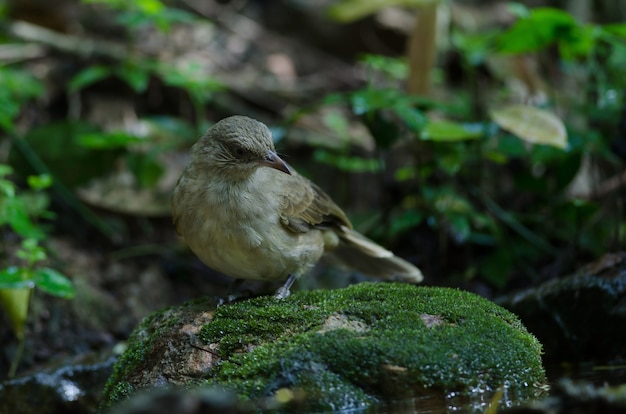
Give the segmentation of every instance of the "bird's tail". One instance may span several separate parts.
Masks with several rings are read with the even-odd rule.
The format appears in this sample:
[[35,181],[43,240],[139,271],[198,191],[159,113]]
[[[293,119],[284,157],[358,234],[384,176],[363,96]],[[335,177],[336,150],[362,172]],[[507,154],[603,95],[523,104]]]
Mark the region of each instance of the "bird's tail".
[[333,255],[346,265],[366,275],[374,277],[392,280],[398,280],[410,283],[418,283],[423,280],[423,276],[421,272],[417,267],[405,260],[396,256],[390,251],[384,248],[357,232],[342,225],[340,236],[340,242],[336,248],[332,251]]

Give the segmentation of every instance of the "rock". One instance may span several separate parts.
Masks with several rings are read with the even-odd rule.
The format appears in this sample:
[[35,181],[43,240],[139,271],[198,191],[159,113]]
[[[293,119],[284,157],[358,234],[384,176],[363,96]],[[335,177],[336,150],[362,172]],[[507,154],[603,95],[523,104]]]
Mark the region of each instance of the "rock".
[[626,358],[626,289],[626,253],[606,254],[599,260],[583,268],[577,274],[547,282],[540,286],[498,299],[496,302],[518,315],[530,332],[537,336],[544,346],[545,360],[551,363],[592,361],[601,362]]
[[165,310],[146,318],[131,336],[128,349],[121,357],[106,387],[103,407],[109,407],[144,389],[167,386],[224,387],[261,407],[285,410],[329,411],[367,408],[382,402],[406,398],[427,393],[438,395],[459,394],[503,388],[520,390],[528,395],[546,382],[541,360],[541,345],[522,325],[515,315],[477,295],[453,289],[416,286],[396,283],[361,283],[344,289],[296,292],[284,300],[262,297],[217,307],[214,299],[203,299]]

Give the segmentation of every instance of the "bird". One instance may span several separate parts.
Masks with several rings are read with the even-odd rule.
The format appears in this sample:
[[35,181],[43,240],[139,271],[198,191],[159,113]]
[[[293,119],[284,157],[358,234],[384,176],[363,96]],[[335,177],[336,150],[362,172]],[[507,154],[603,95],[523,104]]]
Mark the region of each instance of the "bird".
[[210,127],[190,149],[191,159],[179,178],[171,198],[173,222],[177,232],[200,260],[210,268],[235,279],[271,281],[285,281],[274,295],[278,300],[288,297],[293,283],[311,269],[325,253],[333,255],[344,264],[362,274],[382,279],[418,283],[424,280],[421,271],[414,265],[389,251],[355,230],[343,210],[317,185],[297,172],[277,154],[270,129],[263,122],[241,115],[236,115],[222,119]]

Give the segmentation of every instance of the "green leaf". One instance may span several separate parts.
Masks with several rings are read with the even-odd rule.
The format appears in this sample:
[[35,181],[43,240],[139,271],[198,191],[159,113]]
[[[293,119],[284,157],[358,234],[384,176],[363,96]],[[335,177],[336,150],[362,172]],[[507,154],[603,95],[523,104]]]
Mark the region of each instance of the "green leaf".
[[22,268],[15,266],[11,266],[7,268],[0,270],[0,289],[12,289],[33,288],[35,285],[32,279],[31,280],[29,272]]
[[453,215],[448,217],[449,222],[450,226],[450,230],[454,239],[459,243],[463,243],[468,240],[468,239],[471,234],[471,226],[470,221],[468,217],[464,215]]
[[333,111],[324,114],[322,120],[323,123],[332,130],[340,137],[345,137],[349,135],[349,131],[350,127],[349,123],[345,116],[341,113],[337,111]]
[[68,88],[70,92],[75,92],[108,77],[112,75],[112,69],[108,67],[100,65],[95,65],[87,68],[83,70],[76,75],[70,80],[68,84]]
[[403,212],[399,215],[393,218],[391,223],[390,230],[391,235],[395,235],[416,227],[423,221],[425,217],[424,214],[416,210],[408,210]]
[[27,71],[22,69],[17,70],[4,67],[0,67],[0,90],[6,93],[12,98],[21,103],[26,100],[41,96],[45,90],[44,84],[33,75]]
[[403,80],[407,78],[408,74],[408,66],[405,58],[394,58],[386,56],[370,54],[365,54],[360,60],[367,66],[375,70],[389,75],[392,79]]
[[424,140],[441,141],[451,142],[455,141],[472,140],[480,138],[482,135],[482,125],[478,128],[474,125],[467,125],[461,124],[448,120],[429,120],[421,134],[420,138]]
[[603,25],[602,28],[605,32],[624,38],[626,38],[626,24],[622,23],[620,24],[611,24]]
[[355,172],[375,172],[383,170],[383,165],[381,161],[377,159],[371,159],[334,153],[322,149],[314,150],[313,158],[316,161],[330,165],[344,171]]
[[179,67],[164,65],[157,65],[155,69],[166,85],[174,87],[179,87],[184,89],[195,99],[201,102],[206,102],[211,97],[212,93],[223,90],[225,85],[207,75],[203,68],[203,66],[193,62],[183,66]]
[[30,188],[34,190],[42,190],[48,188],[52,185],[53,180],[51,174],[42,174],[40,175],[31,175],[27,177],[27,181]]
[[468,33],[456,30],[452,33],[451,40],[454,45],[457,48],[461,50],[464,57],[470,65],[477,66],[485,63],[487,59],[493,55],[493,45],[501,32],[494,30],[477,33]]
[[39,240],[32,238],[28,238],[22,241],[21,248],[16,251],[16,256],[28,262],[29,266],[31,266],[37,262],[42,261],[47,259],[47,255],[45,249],[39,245]]
[[[10,181],[2,179],[0,179],[0,194],[10,199],[15,197],[15,188],[14,184]],[[0,206],[2,206],[1,202]],[[1,222],[1,217],[0,220]]]
[[150,188],[154,186],[162,175],[165,169],[162,166],[154,157],[149,154],[130,153],[126,155],[126,160],[129,167],[135,176],[140,185],[144,188]]
[[571,15],[564,11],[552,8],[536,8],[531,11],[527,18],[523,18],[519,20],[507,31],[502,34],[499,39],[499,52],[503,53],[518,54],[533,52],[543,49],[554,43],[567,41],[574,42],[580,27]]
[[134,65],[126,65],[116,69],[115,74],[123,80],[137,93],[142,93],[146,91],[148,86],[150,75],[149,71],[144,68],[139,67]]
[[459,172],[463,163],[463,162],[467,160],[467,154],[461,152],[453,151],[440,156],[436,159],[438,167],[440,168],[448,174],[453,175]]
[[412,107],[412,103],[406,100],[402,100],[392,107],[393,109],[400,118],[405,122],[409,129],[415,132],[421,131],[427,124],[427,119],[422,112],[416,108]]
[[111,149],[124,148],[131,144],[142,142],[143,138],[121,131],[116,132],[108,132],[82,133],[77,135],[76,139],[76,143],[82,147],[94,149]]
[[51,268],[43,267],[34,270],[34,281],[37,287],[45,292],[55,296],[67,299],[73,298],[75,295],[75,290],[70,280],[65,276],[59,272]]
[[27,213],[28,209],[20,198],[11,198],[5,200],[0,206],[0,224],[8,224],[11,228],[11,229],[24,238],[41,239],[45,236],[44,232],[32,222]]
[[20,113],[22,105],[29,100],[42,95],[45,89],[42,83],[26,70],[15,70],[4,67],[0,67],[0,127],[8,131],[13,131],[14,127],[14,119]]
[[24,191],[18,196],[22,200],[28,216],[35,219],[44,218],[49,218],[54,217],[54,213],[48,210],[47,210],[50,204],[50,198],[47,193],[38,191]]
[[0,164],[0,177],[3,177],[12,173],[13,172],[13,168],[11,166],[4,164]]
[[73,188],[111,171],[112,166],[122,150],[117,148],[111,149],[93,149],[77,144],[78,136],[85,134],[100,134],[98,127],[79,121],[60,121],[45,124],[40,127],[31,128],[22,140],[16,140],[19,144],[12,147],[9,157],[9,161],[16,171],[23,175],[34,174],[32,163],[36,156],[45,166],[54,177],[55,181],[65,186]]

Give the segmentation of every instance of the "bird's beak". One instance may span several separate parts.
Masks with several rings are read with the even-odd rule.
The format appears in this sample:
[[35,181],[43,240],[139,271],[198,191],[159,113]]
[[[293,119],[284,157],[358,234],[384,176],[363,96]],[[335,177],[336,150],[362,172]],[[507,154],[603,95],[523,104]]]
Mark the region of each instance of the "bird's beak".
[[291,170],[287,163],[282,160],[274,151],[268,150],[267,154],[266,154],[262,163],[264,165],[278,170],[290,175],[292,174]]

